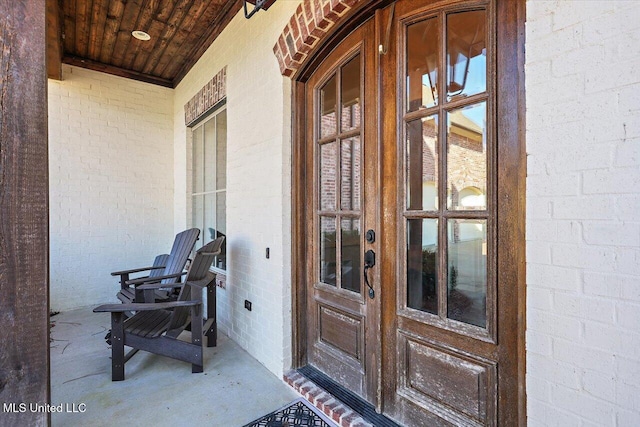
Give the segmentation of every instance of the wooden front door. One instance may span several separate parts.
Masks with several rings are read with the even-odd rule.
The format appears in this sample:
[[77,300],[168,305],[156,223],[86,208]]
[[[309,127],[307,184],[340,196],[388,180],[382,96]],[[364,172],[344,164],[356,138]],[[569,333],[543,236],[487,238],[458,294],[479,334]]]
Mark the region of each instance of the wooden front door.
[[306,281],[305,320],[306,354],[301,361],[318,369],[339,384],[361,396],[386,415],[406,425],[512,425],[523,420],[522,308],[522,223],[523,157],[519,143],[517,55],[515,41],[516,3],[496,0],[464,1],[399,0],[350,33],[320,63],[305,82],[305,221]]
[[[364,252],[375,248],[366,241],[366,230],[377,228],[375,197],[365,197],[377,192],[376,175],[377,162],[375,120],[375,93],[371,79],[364,76],[374,76],[373,20],[369,20],[353,32],[326,58],[306,83],[307,139],[306,169],[310,175],[307,184],[307,252],[310,256],[307,268],[307,344],[308,362],[366,400],[373,401],[377,385],[376,367],[378,351],[379,322],[375,313],[375,292],[371,298],[363,275]],[[372,283],[373,272],[367,272],[368,282]]]

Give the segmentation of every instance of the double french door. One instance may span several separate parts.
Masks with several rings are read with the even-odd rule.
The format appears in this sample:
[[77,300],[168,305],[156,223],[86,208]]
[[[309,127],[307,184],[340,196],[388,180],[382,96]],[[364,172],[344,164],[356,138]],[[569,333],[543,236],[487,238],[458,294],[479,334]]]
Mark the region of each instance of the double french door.
[[501,145],[507,143],[497,111],[503,107],[496,76],[504,72],[497,58],[496,1],[453,1],[399,0],[359,26],[340,42],[313,71],[304,85],[304,194],[305,303],[304,310],[305,363],[315,367],[392,418],[407,425],[494,425],[512,419],[510,391],[518,392],[516,341],[518,322],[512,304],[518,304],[516,285],[499,273],[500,233],[514,226],[499,219],[501,199],[518,198],[517,187],[501,184],[504,174],[498,162]]

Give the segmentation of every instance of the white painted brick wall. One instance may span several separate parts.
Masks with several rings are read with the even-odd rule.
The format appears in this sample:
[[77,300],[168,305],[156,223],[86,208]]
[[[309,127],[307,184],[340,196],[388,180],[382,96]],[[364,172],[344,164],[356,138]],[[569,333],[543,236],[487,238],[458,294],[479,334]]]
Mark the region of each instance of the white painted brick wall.
[[71,66],[63,65],[63,81],[48,80],[49,116],[50,226],[50,250],[51,310],[65,310],[107,302],[115,302],[119,283],[109,273],[114,270],[151,265],[156,254],[170,251],[173,238],[173,90]]
[[[236,16],[175,90],[174,114],[175,200],[176,209],[174,225],[177,230],[188,224],[187,161],[188,157],[187,130],[184,124],[184,104],[223,67],[227,65],[227,115],[228,119],[227,170],[227,232],[228,274],[226,289],[217,288],[219,328],[279,377],[291,364],[291,296],[290,263],[291,240],[290,219],[291,169],[290,80],[281,76],[272,47],[300,1],[280,1],[276,2],[268,11],[261,11],[247,21],[241,12]],[[244,299],[252,301],[253,311],[244,310]],[[265,250],[270,247],[270,259],[265,259]]]
[[528,0],[527,5],[526,44],[526,144],[528,156],[527,202],[527,383],[529,426],[640,426],[640,1],[552,1]]

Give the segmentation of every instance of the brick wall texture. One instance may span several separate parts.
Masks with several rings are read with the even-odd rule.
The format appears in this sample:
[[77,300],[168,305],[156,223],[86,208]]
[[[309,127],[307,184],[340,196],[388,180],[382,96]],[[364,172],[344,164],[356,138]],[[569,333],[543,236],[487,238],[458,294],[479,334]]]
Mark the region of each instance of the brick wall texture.
[[526,48],[526,144],[528,157],[527,202],[527,384],[529,425],[587,426],[640,426],[640,215],[640,1],[527,1]]
[[65,65],[62,81],[49,80],[50,242],[51,310],[62,310],[116,301],[115,295],[119,287],[117,280],[109,275],[112,271],[151,265],[156,254],[170,252],[173,239],[173,139],[173,90]]
[[[273,44],[298,5],[297,1],[277,1],[266,11],[261,11],[248,20],[240,12],[177,87],[174,100],[175,218],[176,230],[188,225],[187,195],[190,157],[189,139],[184,122],[184,106],[221,68],[226,67],[227,121],[227,275],[226,289],[217,289],[218,323],[221,331],[229,336],[269,369],[280,376],[291,364],[291,292],[290,253],[291,249],[290,210],[291,203],[290,104],[290,80],[282,76],[272,49]],[[244,308],[244,299],[252,301],[251,313]],[[266,247],[270,248],[270,259],[265,258]]]

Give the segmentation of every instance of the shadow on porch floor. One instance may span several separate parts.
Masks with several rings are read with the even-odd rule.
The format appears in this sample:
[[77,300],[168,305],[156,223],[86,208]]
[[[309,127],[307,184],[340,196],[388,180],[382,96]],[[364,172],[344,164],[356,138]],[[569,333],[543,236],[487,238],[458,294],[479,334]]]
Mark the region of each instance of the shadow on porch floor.
[[68,404],[70,409],[80,409],[80,404],[86,404],[86,412],[52,413],[53,426],[170,425],[177,425],[242,426],[296,399],[299,395],[226,336],[219,333],[217,347],[205,349],[204,373],[192,374],[190,364],[140,351],[126,364],[126,380],[121,382],[111,382],[111,351],[103,339],[110,325],[109,313],[93,313],[89,307],[59,314],[50,319],[55,326],[51,328],[51,401],[53,405]]

